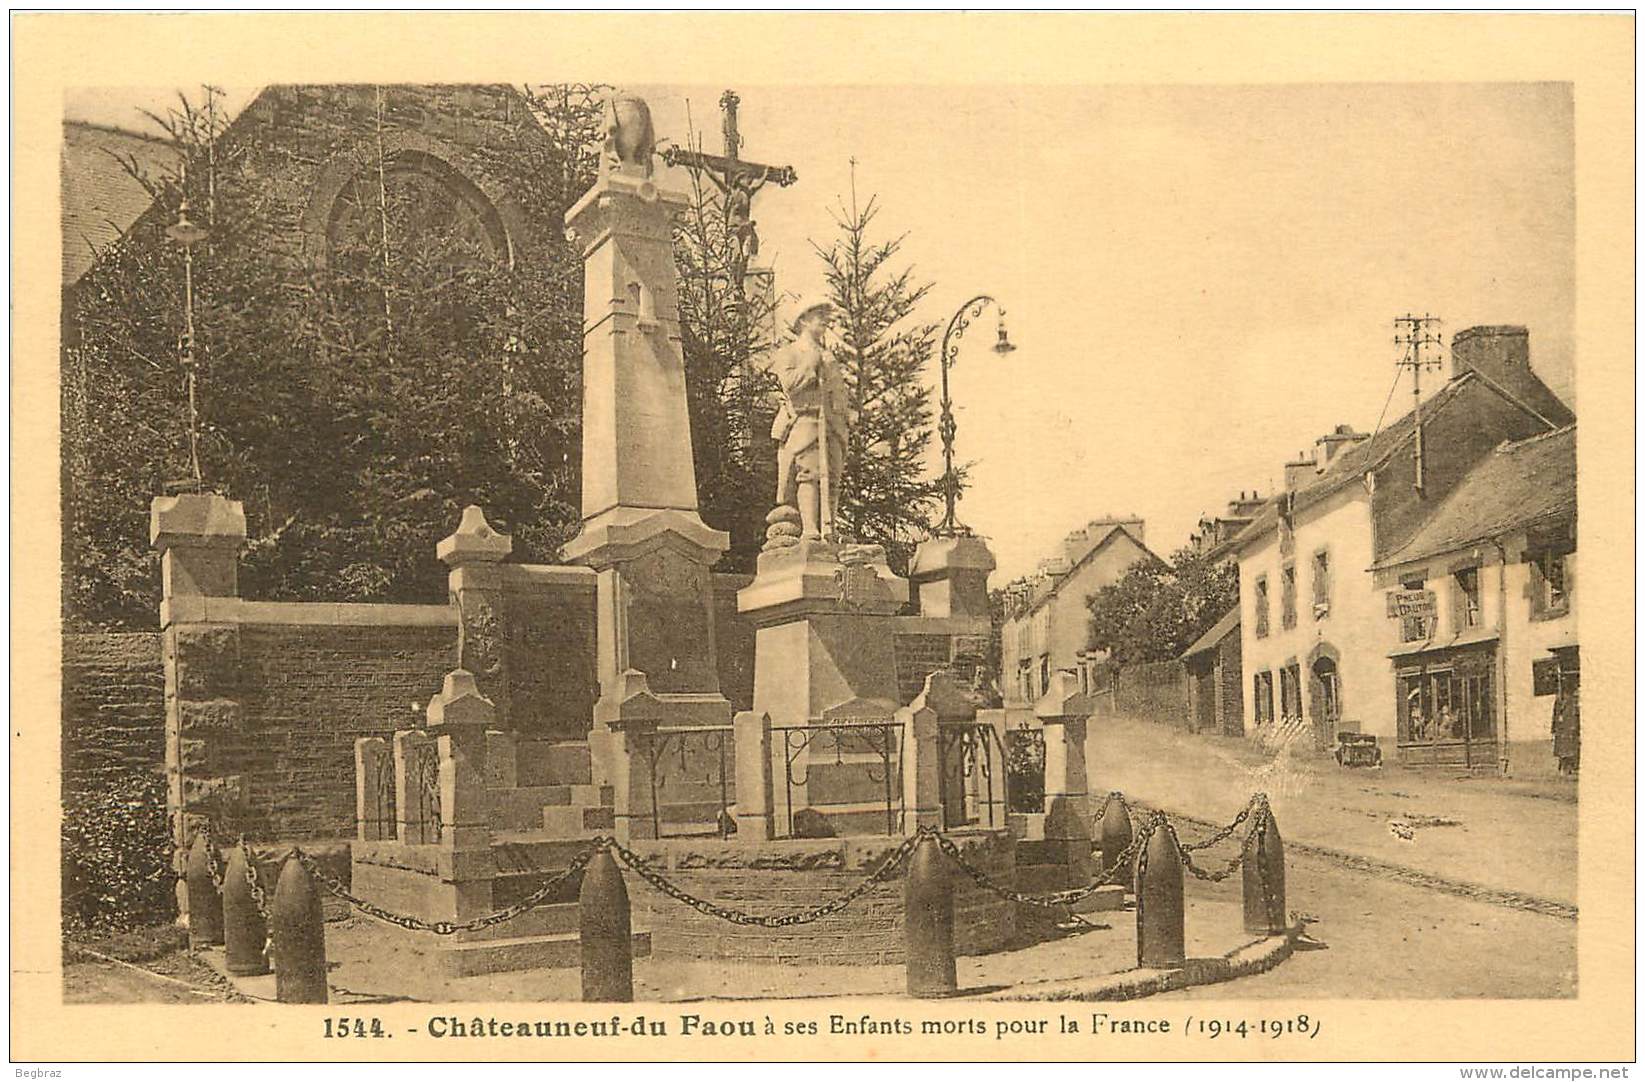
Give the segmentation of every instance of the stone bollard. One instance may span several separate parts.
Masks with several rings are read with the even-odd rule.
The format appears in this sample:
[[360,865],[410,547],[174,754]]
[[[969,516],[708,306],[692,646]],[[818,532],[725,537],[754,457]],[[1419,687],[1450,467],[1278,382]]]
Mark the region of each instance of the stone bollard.
[[226,966],[230,973],[237,976],[261,975],[270,972],[265,951],[267,943],[266,921],[258,909],[247,878],[249,868],[243,847],[236,846],[231,852],[224,872],[223,915]]
[[632,947],[630,903],[622,875],[610,850],[606,848],[599,851],[585,868],[578,900],[582,987],[582,1001],[587,1002],[633,1002]]
[[200,950],[208,946],[223,945],[224,939],[222,894],[211,880],[208,830],[197,831],[187,859],[185,875],[188,906],[188,929],[190,950]]
[[1133,842],[1133,828],[1123,799],[1118,792],[1111,792],[1104,805],[1098,824],[1099,844],[1102,855],[1102,872],[1110,872],[1118,858]]
[[308,871],[295,854],[288,857],[280,874],[271,906],[270,921],[275,962],[277,1001],[284,1003],[326,1003],[328,999],[324,920],[319,892]]
[[1285,874],[1282,840],[1271,809],[1264,807],[1261,821],[1246,840],[1242,871],[1244,926],[1246,932],[1261,935],[1276,935],[1286,931]]
[[1141,873],[1135,887],[1138,964],[1143,967],[1160,968],[1178,968],[1185,964],[1184,882],[1180,851],[1164,816],[1157,814],[1147,829],[1149,833],[1139,866]]
[[904,889],[907,991],[912,996],[926,998],[952,995],[958,990],[954,938],[953,887],[935,836],[928,834],[920,839],[910,859]]

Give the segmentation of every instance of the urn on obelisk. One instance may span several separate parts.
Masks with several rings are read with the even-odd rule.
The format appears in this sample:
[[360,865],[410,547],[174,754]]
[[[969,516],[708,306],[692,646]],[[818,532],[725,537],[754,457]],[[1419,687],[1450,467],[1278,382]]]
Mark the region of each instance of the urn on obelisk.
[[729,545],[728,535],[705,524],[699,515],[672,240],[673,219],[686,205],[685,195],[662,188],[652,174],[656,139],[646,101],[619,93],[609,101],[603,167],[593,186],[567,213],[567,228],[582,250],[585,277],[583,391],[582,531],[563,548],[564,559],[597,571],[597,671],[602,693],[595,709],[596,728],[621,721],[622,703],[632,699],[638,675],[668,721],[730,721],[730,705],[720,694],[715,649],[711,567]]

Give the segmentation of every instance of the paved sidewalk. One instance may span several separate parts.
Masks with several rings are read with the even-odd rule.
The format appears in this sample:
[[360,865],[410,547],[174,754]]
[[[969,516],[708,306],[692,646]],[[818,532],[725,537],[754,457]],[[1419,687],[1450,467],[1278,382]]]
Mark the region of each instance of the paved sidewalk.
[[1559,779],[1526,783],[1489,777],[1460,778],[1453,772],[1399,768],[1345,769],[1316,751],[1268,754],[1244,739],[1185,732],[1154,723],[1105,718],[1092,720],[1087,746],[1094,809],[1110,788],[1166,812],[1222,824],[1235,816],[1254,790],[1267,791],[1283,838],[1407,869],[1455,884],[1543,899],[1568,907],[1576,905],[1577,827],[1576,782]]

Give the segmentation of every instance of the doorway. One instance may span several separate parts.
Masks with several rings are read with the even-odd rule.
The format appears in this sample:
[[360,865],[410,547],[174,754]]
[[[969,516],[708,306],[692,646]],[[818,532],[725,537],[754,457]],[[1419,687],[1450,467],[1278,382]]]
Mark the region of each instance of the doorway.
[[1338,667],[1334,658],[1322,655],[1313,662],[1310,671],[1310,705],[1314,726],[1314,739],[1317,747],[1328,748],[1333,744],[1342,716],[1341,687]]

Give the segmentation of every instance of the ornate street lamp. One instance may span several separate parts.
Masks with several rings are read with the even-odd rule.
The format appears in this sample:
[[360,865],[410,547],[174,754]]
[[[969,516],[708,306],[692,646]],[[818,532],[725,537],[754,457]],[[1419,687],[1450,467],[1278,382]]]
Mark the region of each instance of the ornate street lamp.
[[192,246],[208,237],[208,231],[190,219],[186,188],[187,178],[186,166],[182,176],[184,191],[179,205],[177,222],[165,229],[166,235],[182,247],[184,262],[184,334],[181,344],[182,364],[185,372],[188,400],[188,438],[193,491],[200,492],[203,488],[203,477],[198,450],[197,366],[194,348],[195,340],[192,282]]
[[949,373],[956,360],[959,341],[973,320],[980,316],[986,306],[992,304],[998,312],[997,338],[992,348],[995,353],[1005,355],[1017,348],[1009,341],[1004,321],[1005,311],[996,299],[988,295],[979,295],[962,304],[952,318],[943,337],[940,360],[942,394],[939,433],[943,446],[944,466],[945,516],[934,532],[938,537],[968,536],[971,531],[959,523],[956,516],[959,482],[954,462],[954,439],[957,429],[950,396]]

